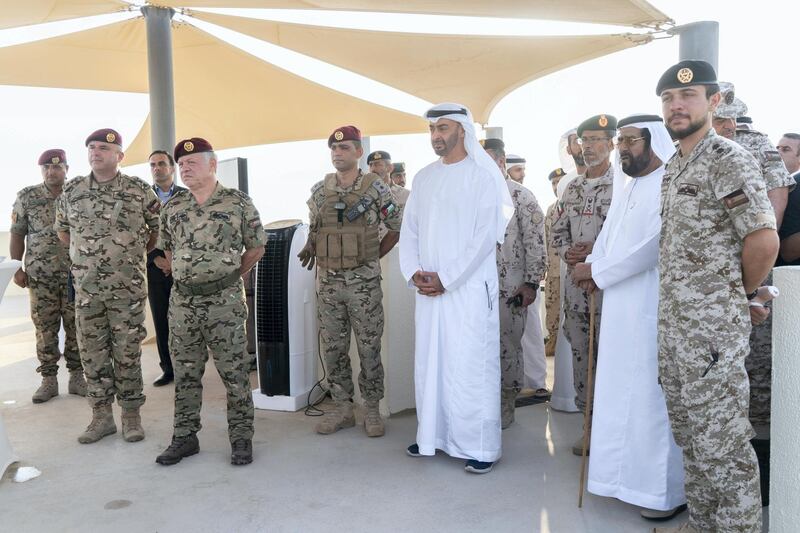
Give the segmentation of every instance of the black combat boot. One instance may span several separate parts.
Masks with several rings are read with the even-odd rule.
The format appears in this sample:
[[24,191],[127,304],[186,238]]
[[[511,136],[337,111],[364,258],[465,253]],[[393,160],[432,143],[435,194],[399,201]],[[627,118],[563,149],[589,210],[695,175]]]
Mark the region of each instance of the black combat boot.
[[184,437],[173,436],[172,441],[168,448],[156,458],[156,462],[163,465],[173,465],[178,463],[184,458],[199,453],[199,442],[195,433]]
[[231,465],[244,465],[252,463],[252,441],[249,439],[238,439],[232,443],[231,448],[232,449],[231,456]]

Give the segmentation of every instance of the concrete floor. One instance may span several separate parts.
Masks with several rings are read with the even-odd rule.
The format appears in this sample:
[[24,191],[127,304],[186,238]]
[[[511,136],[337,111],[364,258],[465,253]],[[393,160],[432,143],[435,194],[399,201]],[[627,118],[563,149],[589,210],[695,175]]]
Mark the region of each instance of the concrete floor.
[[[147,439],[138,443],[125,443],[118,433],[92,445],[80,445],[76,439],[91,417],[85,399],[65,394],[67,375],[62,367],[60,376],[62,395],[44,404],[32,405],[30,398],[38,384],[33,331],[22,304],[11,298],[0,305],[0,414],[21,464],[38,467],[43,475],[25,483],[13,483],[8,473],[0,482],[0,531],[16,532],[65,531],[98,532],[362,532],[473,532],[648,532],[653,526],[640,517],[636,508],[612,499],[586,494],[582,511],[576,507],[580,458],[573,456],[569,448],[581,430],[581,415],[553,412],[544,404],[517,409],[517,423],[504,433],[504,455],[491,474],[481,476],[464,473],[463,462],[440,454],[433,458],[409,458],[403,451],[415,438],[416,420],[413,414],[391,417],[385,438],[368,439],[360,426],[326,437],[312,431],[317,419],[300,414],[256,411],[253,465],[231,467],[226,429],[224,390],[212,364],[206,374],[200,453],[170,468],[157,465],[153,459],[170,443],[173,387],[155,388],[149,385],[159,372],[154,344],[145,344],[143,354],[146,402],[142,410]],[[686,513],[671,523],[686,520]],[[119,427],[119,409],[114,407]]]

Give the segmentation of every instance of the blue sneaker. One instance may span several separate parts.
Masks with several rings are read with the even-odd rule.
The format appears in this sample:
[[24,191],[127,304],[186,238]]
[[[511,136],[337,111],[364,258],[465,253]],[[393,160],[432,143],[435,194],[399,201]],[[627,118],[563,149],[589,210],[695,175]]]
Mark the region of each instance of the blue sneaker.
[[421,457],[422,455],[419,450],[418,444],[415,443],[407,447],[406,454],[412,457]]
[[491,471],[493,467],[494,462],[483,462],[475,460],[468,460],[465,465],[465,470],[468,472],[478,474],[483,474],[487,473]]

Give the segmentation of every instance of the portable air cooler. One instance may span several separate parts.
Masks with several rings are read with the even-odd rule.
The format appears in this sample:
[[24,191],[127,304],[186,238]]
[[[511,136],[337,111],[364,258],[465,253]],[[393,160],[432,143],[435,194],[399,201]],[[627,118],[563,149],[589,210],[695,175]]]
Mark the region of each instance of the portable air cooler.
[[[316,304],[314,272],[302,267],[297,255],[305,244],[308,234],[308,226],[297,220],[284,220],[266,224],[267,242],[264,255],[257,264],[255,270],[255,338],[259,388],[252,392],[255,408],[285,411],[295,411],[306,406],[309,400],[309,393],[317,379],[318,358]],[[312,395],[311,402],[317,398]],[[314,392],[320,392],[318,387]]]

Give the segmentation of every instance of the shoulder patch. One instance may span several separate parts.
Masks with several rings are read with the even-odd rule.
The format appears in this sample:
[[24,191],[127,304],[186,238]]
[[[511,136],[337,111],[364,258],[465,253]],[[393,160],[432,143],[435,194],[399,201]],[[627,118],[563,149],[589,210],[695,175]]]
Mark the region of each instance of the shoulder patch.
[[778,151],[776,150],[767,150],[762,152],[766,161],[769,162],[775,162],[782,161],[782,160]]
[[722,199],[728,209],[732,209],[739,206],[749,203],[749,199],[742,189],[737,189],[737,190],[727,195]]
[[324,180],[317,182],[311,189],[311,193],[314,194],[322,188],[324,187]]
[[381,196],[390,194],[390,190],[388,186],[384,183],[382,179],[377,179],[372,183],[373,189],[374,187]]

